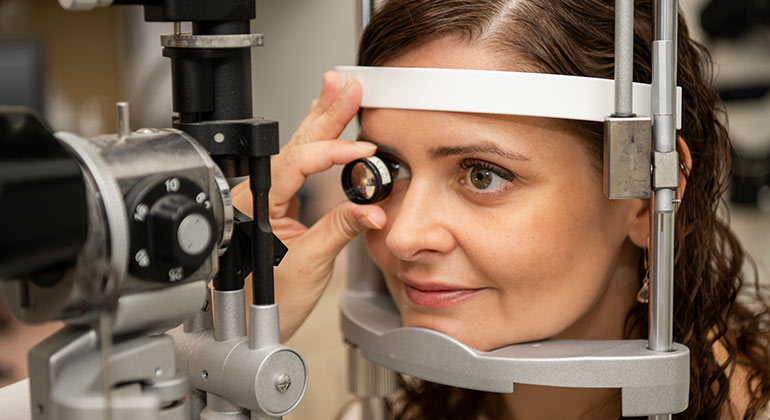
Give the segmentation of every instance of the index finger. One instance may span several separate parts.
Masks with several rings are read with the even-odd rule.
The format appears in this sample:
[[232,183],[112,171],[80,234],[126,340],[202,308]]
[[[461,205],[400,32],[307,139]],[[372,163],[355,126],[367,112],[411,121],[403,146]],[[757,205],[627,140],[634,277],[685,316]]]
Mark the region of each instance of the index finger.
[[377,146],[371,143],[362,141],[330,140],[324,140],[303,144],[296,144],[288,146],[271,162],[272,186],[269,198],[272,218],[284,217],[291,199],[301,187],[308,175],[326,170],[337,164],[344,164],[354,160],[371,156],[376,150]]
[[328,104],[328,96],[326,90],[322,94],[320,99],[299,126],[292,137],[291,143],[299,144],[338,137],[359,109],[362,96],[361,84],[355,79],[349,79],[341,90],[335,88],[336,96],[332,102]]

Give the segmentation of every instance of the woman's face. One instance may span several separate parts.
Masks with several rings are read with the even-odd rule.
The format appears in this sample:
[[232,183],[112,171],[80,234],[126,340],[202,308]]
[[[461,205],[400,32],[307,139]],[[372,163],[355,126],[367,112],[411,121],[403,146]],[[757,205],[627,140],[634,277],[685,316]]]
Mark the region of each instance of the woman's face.
[[[623,322],[640,284],[635,275],[639,252],[628,240],[628,232],[642,210],[640,200],[610,201],[605,198],[596,156],[591,156],[583,140],[565,129],[562,121],[543,118],[386,109],[364,109],[361,137],[379,145],[379,151],[391,154],[411,175],[398,179],[390,196],[380,203],[388,216],[385,228],[365,234],[370,255],[381,270],[405,325],[425,327],[441,331],[476,349],[488,350],[510,344],[552,337],[610,339],[622,338]],[[458,40],[440,38],[385,64],[403,67],[432,67],[501,70],[490,52]]]

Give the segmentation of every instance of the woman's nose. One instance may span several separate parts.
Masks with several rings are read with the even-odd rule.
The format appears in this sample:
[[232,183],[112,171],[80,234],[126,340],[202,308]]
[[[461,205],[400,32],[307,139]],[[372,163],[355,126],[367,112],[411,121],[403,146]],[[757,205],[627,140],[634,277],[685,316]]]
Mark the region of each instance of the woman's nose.
[[391,197],[397,200],[389,217],[391,222],[386,238],[386,246],[394,256],[400,259],[409,261],[418,259],[422,256],[450,253],[456,245],[456,240],[450,228],[452,213],[442,202],[440,193],[436,193],[435,188],[431,188],[430,183],[413,179],[404,193],[399,196]]

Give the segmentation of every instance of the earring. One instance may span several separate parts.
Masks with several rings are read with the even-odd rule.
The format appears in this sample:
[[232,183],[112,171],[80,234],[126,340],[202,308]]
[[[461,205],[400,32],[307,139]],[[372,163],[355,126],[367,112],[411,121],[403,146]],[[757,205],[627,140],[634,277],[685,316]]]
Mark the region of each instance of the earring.
[[637,294],[636,299],[639,303],[643,303],[645,304],[649,302],[650,288],[650,276],[648,262],[648,248],[644,248],[644,264],[645,274],[642,286]]

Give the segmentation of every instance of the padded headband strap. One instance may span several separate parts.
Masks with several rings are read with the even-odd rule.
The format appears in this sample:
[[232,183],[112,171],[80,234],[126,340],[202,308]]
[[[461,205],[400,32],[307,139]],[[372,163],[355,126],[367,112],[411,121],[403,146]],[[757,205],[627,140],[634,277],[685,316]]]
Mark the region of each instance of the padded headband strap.
[[[614,112],[614,80],[564,75],[500,71],[418,68],[339,66],[335,68],[346,79],[352,77],[361,83],[363,90],[362,107],[444,111],[520,115],[592,121],[602,122]],[[633,83],[633,112],[639,116],[649,116],[651,112],[651,84]],[[681,128],[681,88],[677,86],[676,111],[677,128]]]

